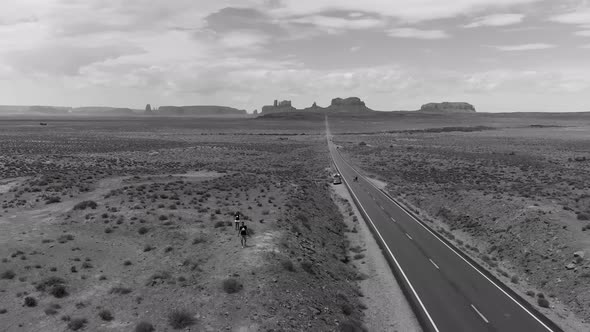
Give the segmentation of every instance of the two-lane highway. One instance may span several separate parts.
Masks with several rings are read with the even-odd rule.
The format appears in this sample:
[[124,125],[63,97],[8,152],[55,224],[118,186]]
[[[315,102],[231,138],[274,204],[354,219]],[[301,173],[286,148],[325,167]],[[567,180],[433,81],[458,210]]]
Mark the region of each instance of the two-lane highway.
[[472,261],[459,253],[457,249],[443,240],[423,223],[415,218],[358,172],[354,167],[345,161],[332,141],[327,118],[326,119],[326,132],[330,153],[335,165],[368,223],[380,243],[397,277],[425,330],[450,332],[505,331],[525,332],[540,331],[561,331],[561,329],[479,267]]

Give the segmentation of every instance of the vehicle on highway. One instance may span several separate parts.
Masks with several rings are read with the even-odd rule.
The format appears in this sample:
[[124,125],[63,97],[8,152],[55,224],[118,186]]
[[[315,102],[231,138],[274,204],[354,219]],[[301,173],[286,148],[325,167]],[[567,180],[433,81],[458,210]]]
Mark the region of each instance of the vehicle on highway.
[[340,174],[334,174],[333,177],[333,184],[336,185],[340,184],[342,183],[342,179]]

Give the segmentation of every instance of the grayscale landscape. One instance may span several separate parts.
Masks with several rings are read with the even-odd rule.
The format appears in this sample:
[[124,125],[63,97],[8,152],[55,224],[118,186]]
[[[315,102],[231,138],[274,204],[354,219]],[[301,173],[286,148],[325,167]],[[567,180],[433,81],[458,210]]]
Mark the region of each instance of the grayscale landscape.
[[235,332],[300,331],[364,332],[369,331],[509,331],[590,331],[590,68],[589,63],[590,7],[586,1],[508,0],[285,1],[126,1],[9,0],[0,7],[0,331],[231,331]]

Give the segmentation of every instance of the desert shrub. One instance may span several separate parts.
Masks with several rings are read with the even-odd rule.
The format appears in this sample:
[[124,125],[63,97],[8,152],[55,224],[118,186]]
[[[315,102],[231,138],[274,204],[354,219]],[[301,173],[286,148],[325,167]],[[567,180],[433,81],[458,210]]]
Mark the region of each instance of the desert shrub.
[[108,227],[106,228],[105,228],[104,232],[108,234],[112,233],[113,232],[112,228]]
[[590,224],[588,224],[582,227],[582,231],[590,230]]
[[366,146],[367,144],[363,141],[362,141],[357,145],[362,146]]
[[109,310],[103,309],[98,314],[98,315],[102,320],[107,321],[112,321],[114,318],[112,314]]
[[52,204],[61,202],[61,198],[58,196],[50,196],[45,199],[45,203],[48,204]]
[[339,331],[342,332],[367,332],[368,330],[359,322],[358,321],[349,319],[343,322],[339,325]]
[[577,219],[583,221],[585,221],[590,220],[590,215],[586,213],[580,213],[577,215]]
[[291,272],[295,271],[295,269],[294,265],[291,260],[283,260],[281,263],[282,267],[286,270]]
[[97,205],[96,201],[88,200],[87,201],[83,201],[76,204],[73,209],[76,210],[84,210],[88,208],[95,209],[96,209]]
[[68,293],[65,286],[63,284],[59,284],[51,287],[51,288],[49,291],[50,294],[57,298],[62,298],[68,296]]
[[366,256],[365,255],[361,253],[357,254],[356,253],[353,257],[353,259],[357,260],[362,259]]
[[4,308],[0,308],[0,314],[4,314],[8,312],[7,309]]
[[342,306],[341,307],[342,313],[346,315],[346,316],[350,316],[353,312],[354,310],[352,306],[348,303],[344,303],[340,305]]
[[513,277],[512,275],[511,282],[515,284],[519,283],[519,277],[516,275],[514,275]]
[[6,270],[0,274],[0,279],[13,279],[16,275],[14,271],[10,270]]
[[132,292],[133,291],[129,288],[118,286],[112,288],[111,289],[109,292],[111,294],[123,295],[128,294]]
[[233,278],[228,278],[223,281],[222,286],[223,289],[226,293],[231,294],[239,292],[243,287],[243,286],[237,279]]
[[201,236],[198,236],[194,238],[192,242],[193,245],[202,243],[206,242],[206,241],[205,237]]
[[28,307],[33,307],[37,306],[37,301],[34,297],[26,296],[24,300],[24,305]]
[[214,225],[215,228],[225,227],[226,226],[226,222],[222,221],[217,221]]
[[307,261],[303,261],[301,264],[302,269],[308,273],[313,275],[316,272],[313,269],[313,264],[311,262]]
[[123,264],[124,266],[128,266],[132,265],[132,262],[130,260],[126,260],[126,262],[125,260]]
[[161,221],[169,220],[167,219],[169,218],[165,215],[160,215],[158,219]]
[[142,235],[146,234],[149,230],[149,228],[144,226],[143,226],[138,229],[138,233]]
[[67,242],[70,241],[74,240],[74,236],[70,234],[65,234],[58,237],[57,241],[62,244]]
[[76,331],[81,329],[85,327],[87,323],[88,322],[86,318],[76,318],[70,320],[67,325],[70,330]]
[[194,319],[192,314],[185,310],[173,310],[168,316],[168,321],[171,327],[175,329],[182,329],[194,324]]
[[137,324],[135,328],[135,332],[151,332],[155,331],[155,329],[152,324],[144,321],[142,321]]
[[549,308],[549,302],[546,298],[542,297],[539,297],[537,300],[538,305],[541,307],[545,308]]

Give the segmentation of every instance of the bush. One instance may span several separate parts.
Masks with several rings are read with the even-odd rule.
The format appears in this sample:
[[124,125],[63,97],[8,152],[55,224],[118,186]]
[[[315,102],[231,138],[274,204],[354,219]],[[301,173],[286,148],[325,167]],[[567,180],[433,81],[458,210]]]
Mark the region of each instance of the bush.
[[52,286],[49,292],[52,295],[57,298],[62,298],[68,296],[68,293],[65,286],[63,284],[60,284]]
[[76,204],[73,209],[76,210],[84,210],[88,208],[95,209],[96,209],[97,205],[98,204],[94,201],[88,200],[87,201],[83,201]]
[[577,219],[583,221],[585,221],[590,220],[590,216],[586,213],[580,213],[577,215]]
[[85,318],[74,318],[76,319],[71,319],[67,325],[70,330],[76,331],[83,328],[87,323],[87,319]]
[[539,297],[537,300],[538,305],[541,307],[545,308],[549,308],[549,302],[546,298],[542,297]]
[[225,227],[226,226],[226,222],[222,221],[217,221],[214,225],[215,228]]
[[104,309],[99,312],[98,315],[102,320],[107,321],[112,321],[114,318],[112,314],[109,310]]
[[346,316],[350,316],[353,312],[354,310],[353,308],[350,304],[346,303],[345,303],[341,305],[341,307],[342,313],[346,315]]
[[34,297],[26,296],[24,300],[24,305],[28,307],[33,307],[37,306],[37,301]]
[[225,280],[224,280],[222,285],[225,292],[229,294],[231,294],[239,292],[243,287],[243,286],[237,279],[233,278],[229,278]]
[[118,286],[111,288],[110,292],[108,293],[112,294],[123,295],[128,294],[132,292],[133,291],[129,288]]
[[311,262],[307,261],[303,261],[301,264],[302,269],[308,273],[314,275],[312,274],[316,274],[315,273],[313,269],[313,264]]
[[0,274],[0,279],[13,279],[16,275],[14,271],[10,270],[7,270]]
[[515,284],[519,283],[519,277],[516,275],[514,275],[513,277],[512,275],[511,282]]
[[295,269],[294,265],[291,260],[283,260],[281,263],[282,267],[286,270],[291,272],[295,271]]
[[152,324],[144,321],[142,321],[137,324],[135,328],[135,332],[151,332],[155,331],[155,329]]
[[194,320],[193,315],[188,312],[189,311],[181,310],[173,310],[168,316],[168,321],[170,325],[171,326],[175,329],[182,329],[194,324]]
[[0,314],[4,314],[8,312],[7,309],[3,308],[0,309]]
[[339,329],[340,332],[367,332],[367,328],[363,327],[361,323],[355,320],[346,320],[340,324]]
[[139,234],[142,235],[146,234],[149,230],[150,229],[144,226],[143,226],[139,228],[138,231]]

